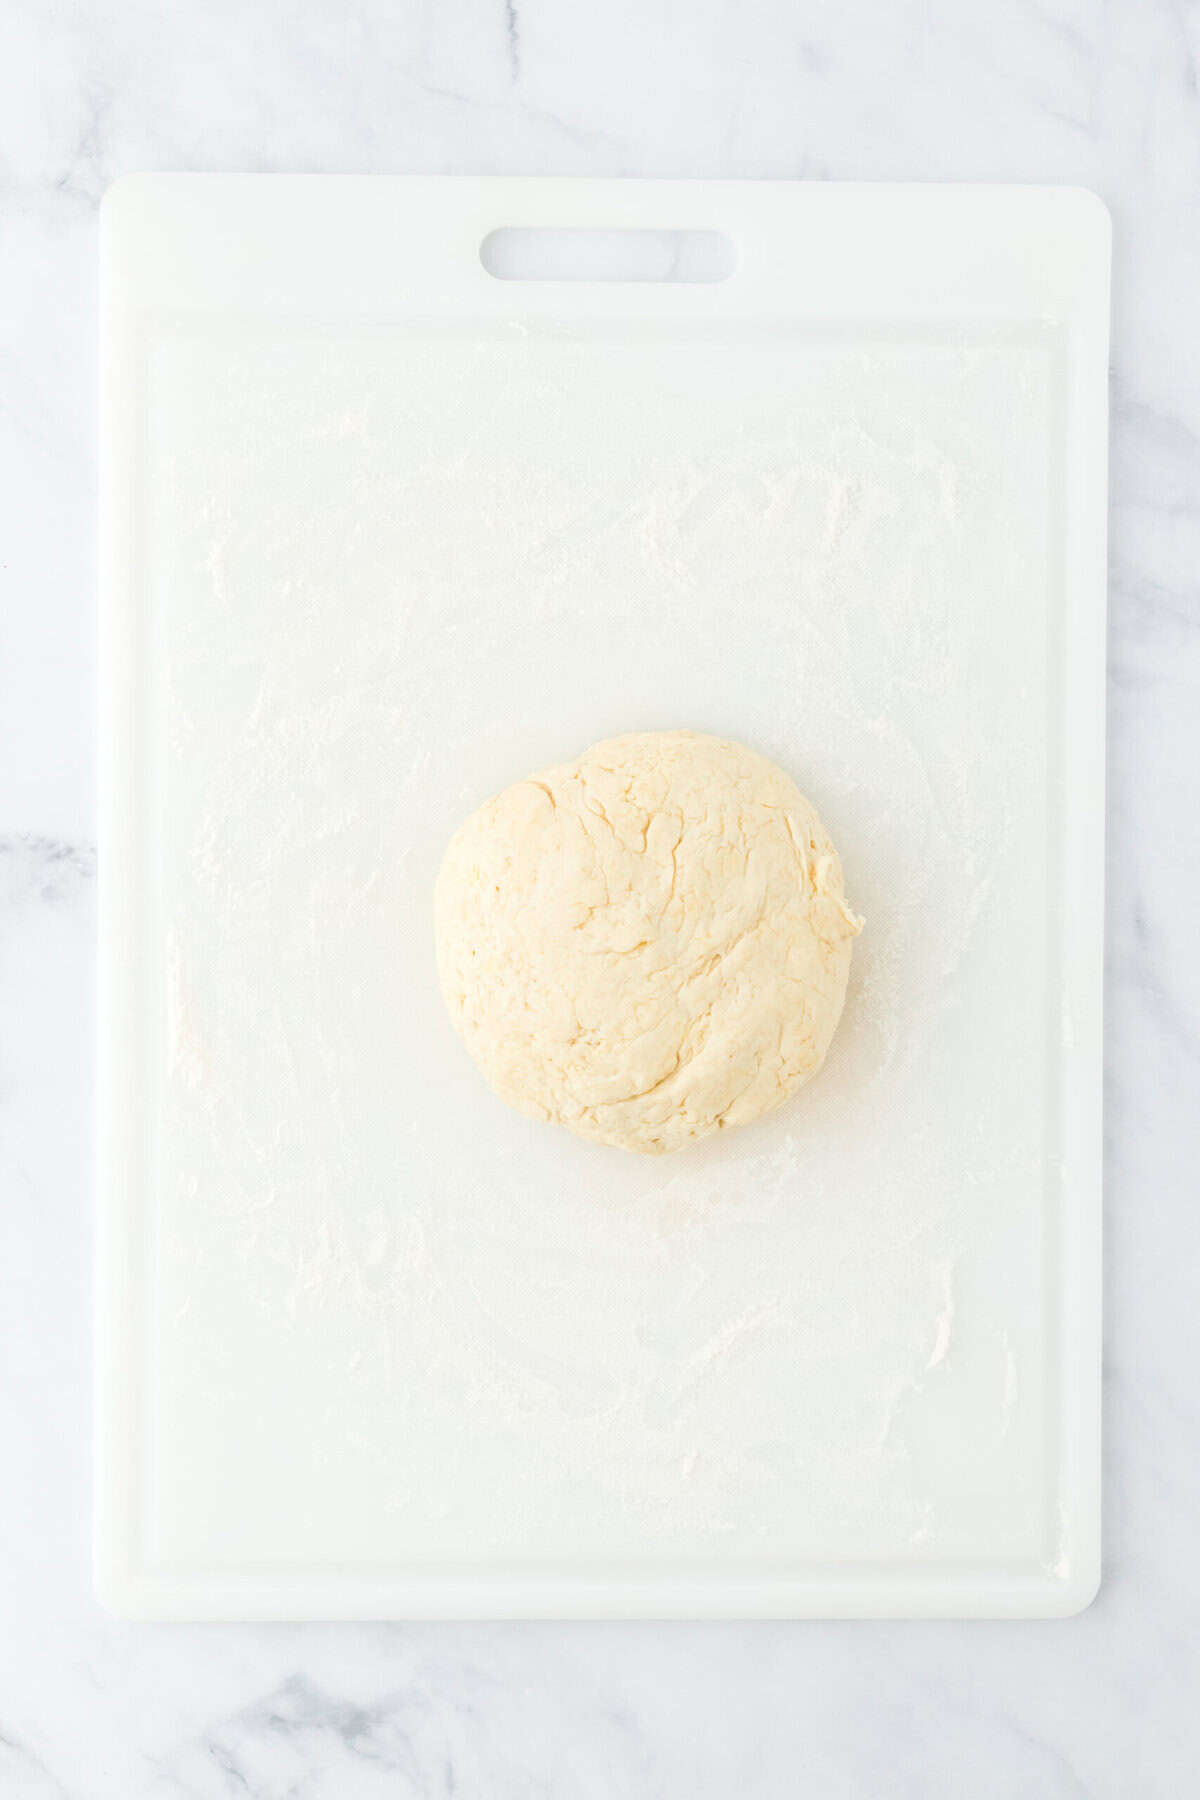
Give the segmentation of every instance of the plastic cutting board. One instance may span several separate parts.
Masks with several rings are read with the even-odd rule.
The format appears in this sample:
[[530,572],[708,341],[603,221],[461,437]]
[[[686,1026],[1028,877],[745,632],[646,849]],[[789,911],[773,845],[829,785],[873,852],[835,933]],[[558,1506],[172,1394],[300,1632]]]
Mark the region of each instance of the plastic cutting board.
[[[711,183],[150,176],[121,181],[103,207],[102,1039],[97,1582],[111,1607],[148,1617],[1048,1615],[1085,1605],[1098,1581],[1101,944],[1108,219],[1094,197],[1070,190]],[[452,1031],[435,985],[429,894],[449,831],[495,789],[616,731],[678,726],[739,737],[776,758],[814,799],[842,853],[851,903],[865,914],[844,1021],[822,1076],[772,1118],[674,1158],[636,1159],[520,1118],[491,1097]],[[499,281],[479,261],[489,231],[526,226],[726,232],[738,266],[719,282]]]

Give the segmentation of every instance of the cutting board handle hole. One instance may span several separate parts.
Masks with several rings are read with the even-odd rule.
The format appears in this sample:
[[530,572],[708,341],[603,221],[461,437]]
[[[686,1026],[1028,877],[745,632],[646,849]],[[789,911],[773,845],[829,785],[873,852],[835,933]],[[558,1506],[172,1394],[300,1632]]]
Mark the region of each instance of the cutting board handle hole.
[[546,227],[512,227],[493,230],[482,240],[479,257],[486,272],[496,279],[510,281],[549,281],[711,283],[725,280],[734,272],[737,257],[732,239],[722,232],[703,230],[606,229]]

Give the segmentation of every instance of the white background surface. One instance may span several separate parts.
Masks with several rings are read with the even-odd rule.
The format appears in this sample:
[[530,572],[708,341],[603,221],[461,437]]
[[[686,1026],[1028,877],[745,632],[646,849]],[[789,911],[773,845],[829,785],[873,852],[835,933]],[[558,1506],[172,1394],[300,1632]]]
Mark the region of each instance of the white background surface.
[[[1,62],[0,453],[3,778],[0,811],[0,1296],[4,1479],[0,1487],[0,1791],[22,1796],[712,1795],[858,1797],[1170,1796],[1191,1791],[1200,1743],[1193,1698],[1200,1675],[1195,1177],[1200,969],[1194,934],[1200,789],[1200,494],[1200,102],[1200,13],[1177,0],[1043,6],[936,4],[589,9],[558,4],[304,7],[284,22],[265,5],[91,10],[20,1]],[[104,184],[133,167],[757,175],[1085,182],[1107,198],[1115,219],[1108,1050],[1106,1585],[1079,1620],[1041,1625],[807,1625],[660,1627],[133,1627],[109,1622],[90,1601],[87,1530],[89,1371],[95,206]]]
[[[105,1206],[103,1584],[118,1612],[144,1618],[324,1618],[377,1617],[1016,1615],[1076,1612],[1094,1593],[1098,1559],[1096,1259],[1102,781],[1104,399],[1108,349],[1108,217],[1077,188],[213,176],[135,177],[110,192],[107,419],[108,653],[101,857]],[[797,773],[837,835],[855,902],[868,917],[831,1063],[803,1103],[676,1159],[628,1158],[523,1120],[490,1097],[446,1018],[433,970],[430,899],[448,828],[491,790],[614,730],[678,720],[750,739]],[[716,220],[736,234],[744,268],[728,286],[495,282],[479,268],[478,244],[497,219]]]

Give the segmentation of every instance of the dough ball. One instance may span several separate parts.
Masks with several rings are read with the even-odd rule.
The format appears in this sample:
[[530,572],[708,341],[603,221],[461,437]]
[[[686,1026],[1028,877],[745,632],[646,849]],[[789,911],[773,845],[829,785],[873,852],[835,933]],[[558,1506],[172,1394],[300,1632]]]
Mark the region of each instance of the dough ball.
[[519,1110],[609,1144],[653,1154],[677,1149],[722,1128],[746,1123],[778,1105],[820,1069],[842,1011],[853,939],[863,924],[845,904],[840,859],[811,804],[782,769],[740,744],[686,731],[635,733],[599,743],[579,758],[511,786],[470,817],[452,839],[438,877],[435,900],[438,968],[449,1011],[471,1054],[497,1093]]

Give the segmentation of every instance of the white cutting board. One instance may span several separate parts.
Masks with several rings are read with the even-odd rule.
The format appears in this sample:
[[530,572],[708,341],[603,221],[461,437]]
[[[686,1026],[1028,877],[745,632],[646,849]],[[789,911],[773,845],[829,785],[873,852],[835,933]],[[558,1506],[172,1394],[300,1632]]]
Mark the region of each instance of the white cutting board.
[[[102,1181],[99,1292],[98,1588],[117,1611],[151,1617],[1059,1614],[1085,1605],[1098,1581],[1099,1226],[1107,217],[1091,195],[1065,190],[706,183],[148,176],[120,182],[104,204]],[[865,914],[843,1026],[821,1078],[771,1119],[671,1159],[636,1159],[520,1118],[489,1094],[444,1014],[431,957],[430,886],[451,828],[496,788],[617,731],[679,726],[737,736],[782,762],[815,801],[842,852],[851,902]],[[558,226],[717,229],[736,241],[737,273],[716,284],[497,281],[480,266],[479,244],[494,227]]]

